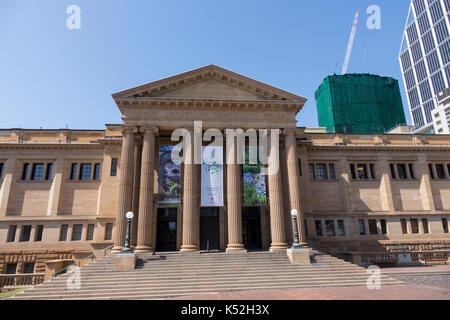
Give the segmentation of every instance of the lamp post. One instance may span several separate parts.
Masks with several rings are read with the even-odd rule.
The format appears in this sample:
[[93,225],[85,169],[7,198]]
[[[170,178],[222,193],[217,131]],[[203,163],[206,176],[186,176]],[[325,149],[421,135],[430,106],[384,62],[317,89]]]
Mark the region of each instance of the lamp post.
[[296,209],[292,209],[291,212],[292,218],[293,216],[294,230],[294,242],[292,245],[292,249],[299,249],[304,247],[299,243],[299,237],[297,220],[298,212]]
[[131,222],[134,216],[133,212],[130,211],[126,213],[127,223],[127,229],[126,233],[125,246],[121,251],[120,253],[133,253],[133,251],[130,247],[130,240],[131,226]]

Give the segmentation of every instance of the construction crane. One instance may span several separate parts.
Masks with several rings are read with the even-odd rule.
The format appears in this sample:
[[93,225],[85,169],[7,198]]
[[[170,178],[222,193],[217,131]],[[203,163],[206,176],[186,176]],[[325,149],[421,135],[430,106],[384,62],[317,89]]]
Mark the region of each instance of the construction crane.
[[347,72],[348,67],[354,41],[356,33],[357,24],[359,15],[359,10],[358,10],[355,17],[352,28],[349,41],[345,58],[342,71],[342,75],[346,74]]

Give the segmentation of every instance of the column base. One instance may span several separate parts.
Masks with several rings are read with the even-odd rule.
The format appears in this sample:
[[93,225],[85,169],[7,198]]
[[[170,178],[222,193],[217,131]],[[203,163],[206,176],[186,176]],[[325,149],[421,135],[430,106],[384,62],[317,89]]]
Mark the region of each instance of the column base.
[[234,254],[238,254],[247,253],[247,251],[243,245],[239,245],[240,244],[236,245],[228,245],[226,249],[226,253]]
[[134,252],[137,253],[153,253],[154,255],[154,249],[148,246],[138,246],[136,247]]
[[111,252],[113,254],[117,254],[121,252],[121,250],[125,247],[123,246],[114,246]]
[[182,247],[179,252],[181,253],[179,254],[199,254],[200,252],[199,248],[197,246],[191,245],[187,245],[189,246],[182,246]]
[[285,243],[279,243],[275,244],[272,244],[270,247],[270,252],[284,252],[288,249],[288,245]]

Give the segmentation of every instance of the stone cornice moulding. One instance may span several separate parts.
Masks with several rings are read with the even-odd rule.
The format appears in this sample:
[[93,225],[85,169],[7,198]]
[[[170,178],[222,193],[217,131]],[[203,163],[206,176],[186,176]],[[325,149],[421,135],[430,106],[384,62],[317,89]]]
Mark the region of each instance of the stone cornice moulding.
[[93,142],[91,143],[55,143],[51,144],[45,143],[10,143],[0,144],[0,149],[14,150],[15,149],[32,149],[36,150],[43,149],[54,149],[52,150],[61,149],[84,149],[89,150],[98,149],[102,149],[102,144],[98,142]]
[[149,99],[133,98],[117,98],[116,102],[122,114],[128,109],[147,109],[150,107],[161,107],[165,110],[177,109],[185,109],[192,110],[192,108],[196,108],[196,110],[203,110],[214,111],[214,108],[226,110],[230,111],[234,110],[243,111],[272,111],[298,113],[299,105],[291,102],[275,101],[258,101],[236,100],[214,100],[192,99],[167,99],[153,98]]
[[308,146],[308,151],[330,151],[334,152],[345,151],[401,151],[409,152],[414,151],[422,152],[420,151],[437,151],[450,152],[450,146],[433,146],[427,145],[395,146],[382,145],[364,146],[343,146],[337,145],[323,146],[317,145],[311,144],[313,145]]

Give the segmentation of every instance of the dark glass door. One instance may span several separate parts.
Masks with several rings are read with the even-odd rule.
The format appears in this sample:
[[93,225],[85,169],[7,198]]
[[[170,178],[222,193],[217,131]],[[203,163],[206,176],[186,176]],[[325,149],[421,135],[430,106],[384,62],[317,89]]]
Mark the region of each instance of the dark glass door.
[[245,248],[249,250],[256,249],[262,249],[261,232],[260,211],[260,207],[243,207],[242,221],[243,227],[243,241]]
[[162,252],[163,251],[176,251],[177,229],[177,208],[158,208],[157,225],[157,232],[156,251]]
[[200,250],[219,250],[219,208],[200,208]]

